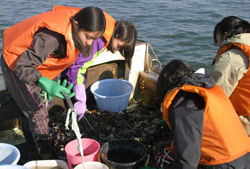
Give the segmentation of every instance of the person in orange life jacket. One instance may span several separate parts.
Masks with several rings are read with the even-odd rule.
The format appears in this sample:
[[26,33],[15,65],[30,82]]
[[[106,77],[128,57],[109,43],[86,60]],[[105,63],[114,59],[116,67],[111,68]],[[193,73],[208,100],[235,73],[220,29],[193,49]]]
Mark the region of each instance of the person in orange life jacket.
[[75,95],[71,91],[72,85],[67,86],[65,81],[61,84],[55,82],[52,80],[58,78],[61,72],[72,64],[76,60],[79,53],[80,52],[88,56],[92,50],[92,43],[104,33],[106,23],[104,15],[101,9],[94,7],[86,7],[77,12],[72,10],[56,11],[51,11],[40,14],[27,19],[9,28],[3,32],[3,54],[1,60],[1,65],[3,74],[6,84],[14,99],[24,114],[29,120],[29,128],[32,134],[37,138],[41,138],[49,140],[49,129],[48,125],[49,117],[48,112],[43,102],[43,98],[39,95],[42,90],[47,92],[49,96],[64,98],[63,93],[69,94],[71,98]]
[[214,43],[219,46],[219,51],[214,59],[213,64],[211,68],[209,73],[215,80],[216,85],[222,87],[225,92],[230,99],[244,126],[246,131],[250,138],[250,103],[249,99],[250,95],[250,71],[249,67],[250,51],[250,23],[245,20],[239,18],[235,16],[228,16],[223,19],[215,26],[214,31]]
[[167,148],[170,152],[165,150],[166,154],[162,154],[165,158],[160,161],[157,161],[159,166],[169,169],[202,169],[225,168],[250,169],[250,141],[230,101],[220,86],[214,85],[214,79],[207,75],[199,73],[195,73],[191,66],[180,60],[172,60],[164,67],[159,76],[156,88],[156,92],[155,101],[157,106],[161,108],[164,120],[171,130],[173,138],[171,147]]
[[[110,41],[106,40],[103,36],[95,41],[93,46],[93,50],[92,54],[86,57],[81,53],[79,54],[77,59],[74,64],[65,70],[62,74],[62,78],[67,79],[68,83],[73,83],[74,85],[73,90],[76,94],[74,98],[74,106],[78,113],[78,121],[83,117],[86,110],[86,98],[85,83],[85,79],[84,74],[89,66],[93,63],[93,59],[97,57],[107,46],[107,50],[111,51],[113,53],[119,51],[124,58],[129,68],[131,67],[131,62],[134,51],[137,38],[137,30],[133,24],[126,21],[120,20],[115,23],[115,25],[112,36],[108,38]],[[110,24],[107,20],[106,21],[106,25]]]

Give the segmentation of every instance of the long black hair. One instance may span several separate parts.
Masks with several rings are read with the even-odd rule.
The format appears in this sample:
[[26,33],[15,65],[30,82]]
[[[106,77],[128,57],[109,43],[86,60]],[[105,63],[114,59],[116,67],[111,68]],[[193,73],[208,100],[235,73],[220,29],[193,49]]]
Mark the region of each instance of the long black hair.
[[227,17],[226,17],[220,22],[215,26],[213,36],[215,45],[217,45],[218,41],[217,39],[217,35],[223,37],[227,31],[226,39],[238,34],[245,33],[250,33],[250,25],[247,21],[235,16],[229,16]]
[[91,32],[100,32],[103,34],[104,31],[106,26],[106,20],[102,10],[100,8],[94,7],[87,7],[82,9],[77,13],[75,14],[71,20],[72,27],[73,39],[75,43],[75,45],[81,52],[83,56],[84,57],[88,57],[89,55],[92,51],[93,45],[89,46],[84,46],[77,35],[76,31],[73,25],[74,25],[73,22],[76,21],[78,22],[78,25],[80,29]]
[[160,107],[161,103],[164,98],[166,94],[169,90],[174,88],[178,86],[179,85],[178,81],[186,75],[189,75],[193,73],[194,71],[192,67],[190,65],[183,61],[177,59],[173,59],[175,60],[170,61],[162,70],[160,74],[156,85],[156,89],[154,101],[156,106],[159,107]]
[[121,20],[116,22],[115,30],[114,31],[107,49],[114,53],[115,52],[112,46],[112,42],[114,38],[117,38],[121,40],[126,42],[126,45],[120,49],[119,50],[119,51],[123,57],[124,56],[126,62],[129,68],[131,67],[131,62],[135,47],[137,38],[137,31],[134,25],[133,24],[123,20]]

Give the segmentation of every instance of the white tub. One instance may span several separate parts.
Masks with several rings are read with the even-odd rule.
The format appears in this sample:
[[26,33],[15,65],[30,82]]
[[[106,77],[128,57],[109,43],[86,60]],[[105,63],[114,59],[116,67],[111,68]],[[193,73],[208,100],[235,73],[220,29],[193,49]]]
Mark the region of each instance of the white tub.
[[54,169],[56,167],[62,169],[68,169],[68,166],[66,162],[62,160],[37,160],[35,161],[31,161],[24,164],[24,166],[29,168],[32,169]]

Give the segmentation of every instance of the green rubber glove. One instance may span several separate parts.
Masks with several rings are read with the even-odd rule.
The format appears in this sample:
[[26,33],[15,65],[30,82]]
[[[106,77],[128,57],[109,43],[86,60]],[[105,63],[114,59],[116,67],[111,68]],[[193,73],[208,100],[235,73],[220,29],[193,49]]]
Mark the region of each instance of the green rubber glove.
[[62,85],[60,85],[60,81],[59,79],[57,83],[47,78],[42,76],[39,80],[38,85],[41,88],[46,92],[47,92],[49,96],[54,97],[58,97],[64,99],[64,95],[63,97],[62,93],[66,93],[67,94],[71,97],[72,97],[76,94],[74,93],[75,92],[71,93],[71,90],[73,86],[73,84],[71,84],[67,87],[66,88],[67,82],[67,80],[64,80]]
[[[61,80],[59,80],[58,79],[57,84],[60,85],[60,83],[63,87],[66,87],[67,83],[67,81],[65,78],[62,84],[61,83]],[[77,93],[73,92],[69,94],[68,93],[69,98],[71,98],[75,96],[76,94]],[[72,83],[66,88],[69,89],[71,91],[73,87],[73,83]]]
[[[40,96],[44,98],[43,101],[45,104],[46,102],[47,100],[47,103],[50,103],[53,97],[54,96],[49,95],[48,93],[43,90],[40,94]],[[59,84],[61,83],[60,80],[59,81],[58,79],[57,84],[61,85]],[[46,101],[45,95],[47,95],[47,99]]]
[[169,128],[164,119],[162,119],[156,123],[156,129],[158,133],[164,132],[164,131],[169,129]]

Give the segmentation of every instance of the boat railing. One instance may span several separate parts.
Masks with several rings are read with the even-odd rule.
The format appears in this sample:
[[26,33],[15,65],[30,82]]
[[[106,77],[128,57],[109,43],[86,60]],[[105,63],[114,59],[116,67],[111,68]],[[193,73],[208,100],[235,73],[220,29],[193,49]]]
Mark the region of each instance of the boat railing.
[[[152,47],[150,44],[150,43],[147,42],[146,53],[146,57],[148,65],[147,63],[147,69],[149,70],[146,70],[150,73],[152,71],[156,70],[160,70],[162,68],[162,64],[161,63],[157,56]],[[153,62],[157,62],[159,64],[158,68],[157,66],[153,66]],[[154,58],[152,58],[152,57],[149,53],[149,49],[152,53]],[[152,63],[151,65],[150,63],[150,59]]]

